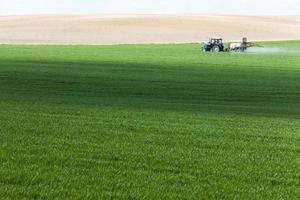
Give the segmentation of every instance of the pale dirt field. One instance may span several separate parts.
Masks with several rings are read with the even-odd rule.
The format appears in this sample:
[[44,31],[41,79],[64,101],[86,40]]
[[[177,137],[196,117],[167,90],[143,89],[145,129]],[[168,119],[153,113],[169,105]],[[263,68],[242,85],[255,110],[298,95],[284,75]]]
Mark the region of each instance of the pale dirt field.
[[206,41],[210,37],[221,37],[227,41],[240,41],[242,37],[246,36],[251,41],[286,40],[300,39],[300,16],[281,16],[271,17],[237,16],[190,15],[102,15],[50,15],[28,16],[0,16],[0,43],[5,44],[136,44],[159,43],[188,43]]

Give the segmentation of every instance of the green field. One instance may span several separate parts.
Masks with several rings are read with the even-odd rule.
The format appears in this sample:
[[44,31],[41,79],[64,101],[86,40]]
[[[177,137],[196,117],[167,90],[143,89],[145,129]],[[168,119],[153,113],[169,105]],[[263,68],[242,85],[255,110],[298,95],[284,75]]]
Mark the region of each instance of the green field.
[[[199,52],[198,44],[179,44],[175,45],[64,46],[32,46],[0,45],[0,199],[143,199],[147,200],[154,199],[264,199],[298,199],[300,186],[300,53],[248,54],[221,53],[217,54]],[[300,48],[300,41],[270,42],[262,45],[289,48]]]

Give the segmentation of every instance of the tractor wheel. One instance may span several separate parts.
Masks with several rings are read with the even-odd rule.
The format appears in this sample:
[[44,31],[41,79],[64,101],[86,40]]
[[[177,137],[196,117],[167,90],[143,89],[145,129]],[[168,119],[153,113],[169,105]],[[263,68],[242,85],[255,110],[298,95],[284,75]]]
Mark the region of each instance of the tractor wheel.
[[220,47],[219,46],[215,46],[212,48],[212,52],[220,52]]

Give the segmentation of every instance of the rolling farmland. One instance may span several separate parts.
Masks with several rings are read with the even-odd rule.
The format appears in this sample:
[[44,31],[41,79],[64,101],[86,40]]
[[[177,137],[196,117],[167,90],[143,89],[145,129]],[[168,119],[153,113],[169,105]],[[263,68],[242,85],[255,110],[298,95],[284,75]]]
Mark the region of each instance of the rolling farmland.
[[70,46],[32,45],[0,45],[0,199],[297,199],[299,194],[300,98],[300,66],[299,41],[267,42],[261,44],[271,48],[293,49],[292,51],[237,54],[233,53],[202,53],[198,44],[155,45]]

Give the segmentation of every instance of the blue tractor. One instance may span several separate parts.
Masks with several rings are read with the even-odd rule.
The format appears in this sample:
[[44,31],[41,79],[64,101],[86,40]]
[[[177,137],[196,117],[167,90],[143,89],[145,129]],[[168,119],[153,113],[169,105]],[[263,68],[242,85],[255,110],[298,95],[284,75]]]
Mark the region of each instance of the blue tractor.
[[220,38],[212,38],[208,41],[210,42],[204,43],[204,44],[202,48],[202,51],[207,52],[220,52],[225,51],[224,45],[222,39]]

